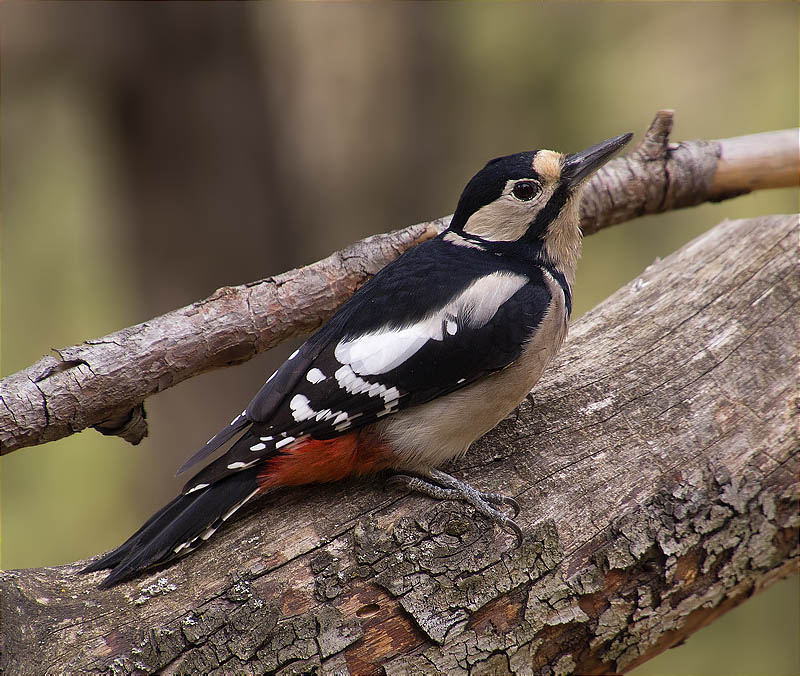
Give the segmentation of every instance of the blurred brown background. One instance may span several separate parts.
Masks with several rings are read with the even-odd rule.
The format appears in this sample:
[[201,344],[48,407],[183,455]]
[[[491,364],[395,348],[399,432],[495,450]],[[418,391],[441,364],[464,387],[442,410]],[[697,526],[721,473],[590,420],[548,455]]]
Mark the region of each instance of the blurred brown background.
[[[9,3],[0,6],[2,35],[2,374],[14,373],[53,349],[97,337],[204,297],[222,285],[243,283],[313,261],[361,237],[450,213],[466,180],[490,157],[539,146],[571,152],[630,129],[640,136],[659,107],[677,109],[675,139],[718,138],[798,125],[798,4],[791,2],[682,3],[250,4]],[[244,365],[188,381],[147,401],[151,436],[137,448],[91,431],[7,456],[2,467],[2,567],[11,568],[65,563],[115,546],[180,488],[173,470],[241,407],[292,347],[287,345]],[[798,586],[796,578],[776,585],[678,648],[639,669],[637,673],[789,674],[798,672]],[[587,238],[575,293],[577,316],[631,279],[657,256],[664,256],[723,219],[797,210],[797,191],[783,189],[633,222]]]

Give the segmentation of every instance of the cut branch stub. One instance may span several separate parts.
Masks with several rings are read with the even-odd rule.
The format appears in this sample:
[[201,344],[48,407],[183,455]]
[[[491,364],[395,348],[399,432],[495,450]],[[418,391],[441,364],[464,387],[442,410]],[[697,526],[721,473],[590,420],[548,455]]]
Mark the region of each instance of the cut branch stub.
[[694,141],[672,144],[668,141],[672,130],[674,114],[670,109],[658,112],[644,136],[632,153],[607,163],[589,182],[582,204],[581,225],[585,234],[591,234],[603,228],[642,216],[697,205],[709,199],[709,191],[716,171],[721,150],[718,142]]

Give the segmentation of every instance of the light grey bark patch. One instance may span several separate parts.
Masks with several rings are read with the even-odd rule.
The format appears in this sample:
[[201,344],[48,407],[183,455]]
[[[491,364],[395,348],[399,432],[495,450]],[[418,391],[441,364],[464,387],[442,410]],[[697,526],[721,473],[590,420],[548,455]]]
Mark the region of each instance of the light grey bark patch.
[[[471,614],[497,596],[537,578],[554,565],[563,554],[554,523],[548,520],[536,528],[517,550],[507,545],[505,550],[498,548],[498,538],[487,522],[479,532],[473,528],[465,548],[463,538],[450,535],[449,525],[455,521],[460,524],[475,522],[461,516],[466,507],[457,503],[441,503],[431,508],[432,518],[424,523],[417,522],[418,533],[430,533],[432,538],[409,538],[410,525],[407,521],[400,525],[398,539],[392,538],[372,521],[366,522],[356,532],[355,543],[357,559],[370,565],[375,573],[375,581],[389,593],[399,598],[401,605],[423,632],[436,643],[444,643],[451,634],[462,631]],[[378,558],[375,552],[385,552]]]
[[321,658],[325,659],[339,653],[363,636],[363,630],[357,619],[347,620],[340,611],[330,606],[323,606],[316,618],[319,629],[317,640]]

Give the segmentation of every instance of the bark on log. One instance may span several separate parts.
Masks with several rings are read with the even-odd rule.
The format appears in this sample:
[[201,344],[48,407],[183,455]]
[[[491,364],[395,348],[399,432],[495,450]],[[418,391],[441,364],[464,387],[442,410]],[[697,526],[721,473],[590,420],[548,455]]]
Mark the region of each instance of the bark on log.
[[100,575],[77,576],[77,565],[2,573],[3,667],[7,673],[101,672],[106,673],[254,673],[385,674],[622,673],[659,653],[798,566],[798,477],[798,396],[794,371],[800,286],[795,267],[797,215],[725,222],[648,270],[576,323],[560,356],[519,411],[475,445],[454,471],[480,488],[508,492],[521,501],[524,544],[513,550],[512,540],[462,505],[384,490],[378,480],[303,488],[266,497],[198,552],[163,570],[109,590],[96,589]]
[[[436,234],[450,221],[449,217],[369,238],[306,268],[237,287],[222,288],[207,299],[105,337],[57,351],[28,368],[0,380],[0,454],[64,437],[89,426],[137,444],[147,433],[143,401],[151,395],[208,370],[242,362],[292,336],[313,331],[370,276],[407,249]],[[582,227],[587,234],[643,214],[660,212],[739,195],[755,187],[773,187],[798,183],[797,130],[771,132],[766,142],[761,134],[755,143],[744,138],[669,144],[673,112],[660,110],[638,147],[631,154],[612,161],[593,178],[585,191],[582,206]],[[739,171],[745,165],[750,173]]]

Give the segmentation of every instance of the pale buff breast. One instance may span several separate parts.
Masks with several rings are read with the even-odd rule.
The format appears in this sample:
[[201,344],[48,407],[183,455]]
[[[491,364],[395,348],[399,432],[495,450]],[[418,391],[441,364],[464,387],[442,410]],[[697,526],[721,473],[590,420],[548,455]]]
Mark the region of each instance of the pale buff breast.
[[378,423],[376,430],[382,440],[388,443],[395,455],[394,467],[408,470],[436,467],[464,453],[471,443],[494,427],[518,406],[540,378],[545,368],[561,346],[567,332],[567,317],[564,293],[556,281],[546,272],[545,277],[552,299],[544,318],[534,334],[527,342],[519,359],[506,368],[457,391],[421,405],[404,410]]

